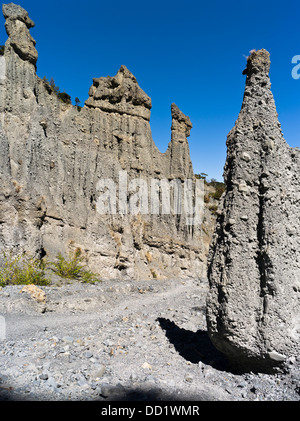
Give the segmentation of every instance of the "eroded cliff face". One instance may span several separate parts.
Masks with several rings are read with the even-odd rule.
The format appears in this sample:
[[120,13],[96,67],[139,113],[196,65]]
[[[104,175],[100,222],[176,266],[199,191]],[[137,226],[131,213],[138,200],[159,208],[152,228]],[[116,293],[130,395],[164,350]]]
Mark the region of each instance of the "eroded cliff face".
[[247,76],[245,91],[242,107],[235,126],[227,137],[227,157],[224,174],[226,185],[226,191],[219,212],[215,234],[210,248],[208,274],[210,285],[210,290],[207,300],[207,320],[210,337],[217,348],[229,356],[234,363],[247,369],[270,368],[284,362],[290,357],[299,355],[300,315],[299,311],[300,271],[300,234],[299,215],[300,193],[300,151],[288,146],[283,137],[271,89],[269,76],[270,62],[269,54],[265,49],[250,54],[245,72]]
[[[184,179],[194,178],[187,139],[192,126],[189,120],[174,103],[171,108],[173,122],[171,140],[166,153],[161,154],[153,142],[150,126],[151,99],[141,90],[133,74],[123,65],[115,77],[95,78],[85,105],[81,110],[70,104],[62,103],[44,80],[39,79],[36,73],[37,51],[29,30],[34,24],[20,6],[11,4],[2,6],[8,35],[4,55],[0,59],[0,245],[1,249],[20,249],[36,256],[47,256],[52,259],[60,252],[65,255],[79,247],[82,251],[90,268],[104,278],[153,278],[196,276],[202,276],[209,237],[209,230],[212,225],[210,213],[206,213],[206,228],[203,232],[201,225],[187,225],[185,213],[167,214],[149,212],[132,214],[121,208],[114,214],[99,214],[99,182],[106,178],[115,181],[117,202],[132,179],[145,180],[150,190],[152,180],[166,180],[179,179],[183,187]],[[120,172],[123,178],[120,186]]]

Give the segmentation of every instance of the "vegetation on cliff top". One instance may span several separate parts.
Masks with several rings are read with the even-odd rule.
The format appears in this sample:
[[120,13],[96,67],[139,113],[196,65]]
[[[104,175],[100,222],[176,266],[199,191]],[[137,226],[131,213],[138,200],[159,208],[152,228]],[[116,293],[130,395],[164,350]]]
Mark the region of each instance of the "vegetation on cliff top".
[[49,93],[53,93],[63,102],[67,104],[71,104],[71,96],[65,92],[61,92],[59,87],[58,86],[57,87],[53,78],[50,79],[50,83],[48,80],[44,75],[43,80],[47,89]]

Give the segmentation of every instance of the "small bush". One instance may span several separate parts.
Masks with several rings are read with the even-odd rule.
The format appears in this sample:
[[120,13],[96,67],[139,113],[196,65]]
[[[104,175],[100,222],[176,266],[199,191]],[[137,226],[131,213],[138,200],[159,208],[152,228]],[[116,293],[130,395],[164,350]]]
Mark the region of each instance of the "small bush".
[[58,92],[57,95],[59,99],[63,102],[67,104],[71,104],[71,96],[64,92]]
[[3,56],[5,51],[5,47],[6,46],[2,45],[0,47],[0,56]]
[[100,280],[97,275],[90,271],[85,269],[81,263],[83,259],[81,255],[81,249],[76,249],[74,256],[69,259],[65,259],[61,254],[58,254],[56,262],[48,262],[43,259],[36,259],[29,257],[24,254],[15,255],[11,252],[0,255],[0,286],[4,287],[8,285],[27,285],[32,284],[42,286],[46,286],[51,284],[51,279],[46,278],[46,269],[51,269],[62,278],[78,280],[84,283],[92,283],[99,282]]
[[72,256],[67,260],[60,254],[57,255],[57,262],[50,263],[54,272],[58,275],[63,278],[69,279],[80,280],[85,283],[94,283],[100,281],[97,276],[97,275],[89,271],[84,269],[85,265],[82,265],[83,258],[81,255],[81,251],[78,247],[75,252],[73,258]]
[[0,270],[0,286],[13,285],[27,285],[32,284],[36,285],[45,286],[50,284],[49,280],[45,278],[45,269],[46,265],[43,261],[31,258],[24,255],[13,256],[12,252],[8,254],[4,253],[1,257]]
[[201,172],[203,173],[197,174],[195,174],[195,178],[198,179],[203,179],[206,183],[206,178],[208,175],[208,174]]
[[81,282],[85,283],[89,283],[93,284],[97,282],[101,282],[97,275],[90,271],[85,270],[81,272],[80,278]]
[[81,251],[80,249],[76,249],[74,256],[67,260],[63,257],[61,253],[60,252],[57,256],[57,262],[51,262],[50,265],[52,266],[55,273],[64,278],[73,279],[75,279],[79,277],[81,272],[83,269],[83,265],[79,264],[82,262]]

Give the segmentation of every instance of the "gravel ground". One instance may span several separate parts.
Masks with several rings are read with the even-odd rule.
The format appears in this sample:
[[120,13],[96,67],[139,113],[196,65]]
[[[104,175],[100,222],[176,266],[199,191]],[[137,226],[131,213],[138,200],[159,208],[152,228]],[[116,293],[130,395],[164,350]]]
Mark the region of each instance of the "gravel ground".
[[205,299],[208,287],[207,280],[178,280],[160,281],[154,280],[141,282],[105,281],[94,285],[78,283],[60,286],[40,287],[46,293],[46,302],[38,302],[29,292],[21,292],[22,286],[7,286],[0,291],[0,400],[29,401],[183,401],[299,401],[300,389],[300,358],[288,361],[286,371],[273,374],[253,373],[236,373],[228,365],[225,358],[211,345],[207,334],[205,316]]

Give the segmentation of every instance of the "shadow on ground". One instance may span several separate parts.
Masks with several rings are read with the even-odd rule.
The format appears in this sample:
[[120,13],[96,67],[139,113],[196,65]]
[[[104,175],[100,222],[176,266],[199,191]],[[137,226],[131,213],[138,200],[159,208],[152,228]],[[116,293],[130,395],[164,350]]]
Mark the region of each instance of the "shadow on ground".
[[168,319],[162,318],[158,318],[157,320],[164,331],[170,343],[173,344],[177,352],[186,360],[194,364],[201,362],[207,365],[210,365],[216,369],[223,371],[231,371],[226,357],[215,348],[211,342],[209,337],[207,331],[201,330],[195,332],[178,327],[176,324]]
[[[85,401],[83,398],[74,398],[73,402],[78,401],[84,402],[89,402],[93,401],[101,403],[114,402],[159,402],[163,401],[167,402],[184,401],[215,401],[222,400],[220,397],[218,398],[214,390],[207,389],[203,388],[200,390],[191,394],[180,390],[179,389],[172,392],[169,392],[158,387],[146,388],[144,385],[133,387],[118,385],[110,386],[110,391],[104,395],[101,394],[97,397],[95,397],[91,400],[89,399]],[[62,397],[57,396],[57,399],[53,399],[53,394],[50,399],[44,394],[41,396],[37,394],[33,396],[29,396],[24,393],[14,393],[13,391],[4,393],[0,392],[0,402],[18,401],[21,402],[52,402],[50,403],[65,401]]]

